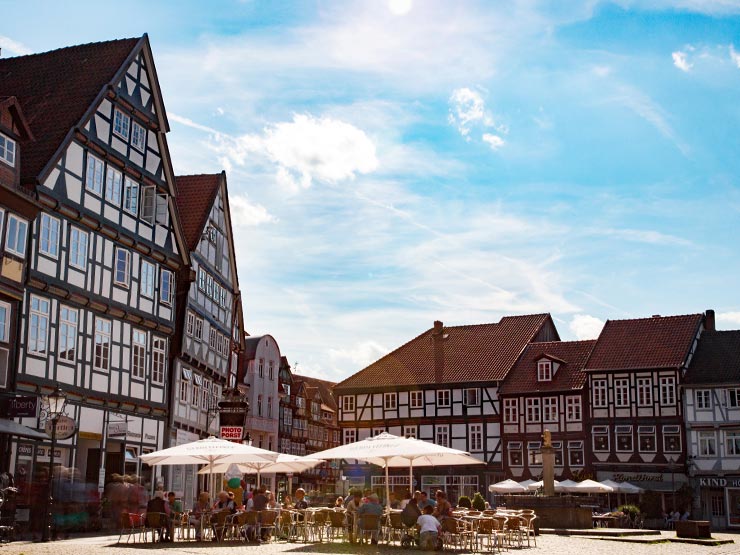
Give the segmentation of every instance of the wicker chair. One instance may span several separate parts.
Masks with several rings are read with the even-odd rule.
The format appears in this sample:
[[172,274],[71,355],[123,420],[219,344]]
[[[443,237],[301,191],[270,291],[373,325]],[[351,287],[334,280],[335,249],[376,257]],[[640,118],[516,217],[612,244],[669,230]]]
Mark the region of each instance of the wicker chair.
[[260,536],[263,541],[271,541],[275,534],[276,533],[277,525],[278,512],[274,510],[265,510],[259,512],[259,530]]
[[349,539],[349,529],[346,517],[344,511],[331,511],[329,514],[329,520],[327,532],[331,540],[337,539],[337,533],[341,539],[345,541]]
[[497,548],[500,553],[501,549],[500,525],[497,520],[491,518],[479,519],[476,535],[476,542],[479,548],[482,550],[487,548],[488,551],[495,551]]
[[359,516],[359,522],[357,528],[357,532],[360,540],[362,541],[367,537],[373,542],[377,543],[379,537],[380,531],[381,515],[369,514],[364,514]]
[[140,536],[142,531],[141,522],[142,520],[140,515],[136,514],[131,514],[127,512],[121,512],[119,519],[119,526],[120,530],[118,542],[119,544],[121,542],[121,538],[125,533],[127,536],[127,544],[133,536],[134,543],[136,543],[137,536]]
[[144,517],[144,523],[141,529],[142,538],[146,543],[149,532],[151,532],[153,542],[157,541],[157,535],[162,539],[165,529],[169,527],[169,519],[165,513],[153,512],[147,512]]
[[280,512],[277,522],[277,528],[276,532],[278,537],[287,541],[296,538],[296,528],[292,512],[288,510],[284,510]]
[[400,512],[392,512],[388,514],[383,527],[383,538],[389,543],[396,541],[400,544],[408,528],[403,523]]

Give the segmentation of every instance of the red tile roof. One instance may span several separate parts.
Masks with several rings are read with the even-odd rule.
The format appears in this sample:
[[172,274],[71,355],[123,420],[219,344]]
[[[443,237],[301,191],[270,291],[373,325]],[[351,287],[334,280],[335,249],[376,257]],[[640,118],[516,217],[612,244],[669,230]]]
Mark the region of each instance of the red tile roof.
[[[425,384],[494,381],[502,380],[527,344],[532,341],[543,326],[551,320],[549,314],[503,317],[499,323],[444,327],[441,334],[435,336],[435,328],[431,328],[389,354],[336,385],[334,390],[380,387],[412,386]],[[435,365],[435,342],[439,348],[437,359],[444,364]]]
[[331,389],[336,385],[332,382],[307,376],[293,374],[293,387],[297,387],[302,382],[304,383],[307,389],[316,387],[324,404],[334,411],[338,409]]
[[192,252],[196,249],[207,223],[211,208],[220,186],[221,179],[224,175],[223,172],[219,174],[204,174],[181,176],[176,176],[177,195],[176,200],[181,223],[188,247]]
[[740,331],[734,330],[732,331],[703,331],[695,354],[685,377],[685,384],[740,384]]
[[603,370],[626,370],[672,368],[679,368],[685,361],[703,318],[703,314],[692,314],[666,317],[655,316],[650,318],[623,320],[608,320],[604,326],[586,366],[586,371]]
[[[582,371],[597,340],[586,341],[556,342],[547,342],[531,343],[527,346],[517,362],[507,375],[499,390],[499,394],[528,394],[532,393],[577,390],[582,389],[588,376]],[[537,380],[537,362],[544,357],[559,361],[560,365],[551,381],[541,382]]]
[[72,128],[78,125],[99,94],[112,80],[142,38],[130,38],[63,48],[45,53],[9,58],[0,58],[0,95],[17,96],[36,141],[22,144],[23,158],[21,178],[24,183],[33,182],[50,161]]

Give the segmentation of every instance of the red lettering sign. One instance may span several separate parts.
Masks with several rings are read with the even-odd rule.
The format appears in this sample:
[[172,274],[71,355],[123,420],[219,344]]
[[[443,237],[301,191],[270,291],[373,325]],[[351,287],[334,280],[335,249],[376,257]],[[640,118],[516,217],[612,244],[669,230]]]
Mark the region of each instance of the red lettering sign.
[[222,426],[220,429],[220,437],[223,439],[233,441],[241,441],[243,437],[243,427],[237,426]]

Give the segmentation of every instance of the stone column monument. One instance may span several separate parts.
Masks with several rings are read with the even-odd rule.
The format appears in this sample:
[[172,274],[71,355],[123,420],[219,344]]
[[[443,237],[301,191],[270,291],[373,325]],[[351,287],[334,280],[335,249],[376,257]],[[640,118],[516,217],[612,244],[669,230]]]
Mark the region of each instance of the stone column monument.
[[554,464],[555,454],[551,440],[551,432],[546,428],[542,436],[543,444],[541,450],[543,469],[543,488],[545,496],[553,496],[555,492],[554,487]]

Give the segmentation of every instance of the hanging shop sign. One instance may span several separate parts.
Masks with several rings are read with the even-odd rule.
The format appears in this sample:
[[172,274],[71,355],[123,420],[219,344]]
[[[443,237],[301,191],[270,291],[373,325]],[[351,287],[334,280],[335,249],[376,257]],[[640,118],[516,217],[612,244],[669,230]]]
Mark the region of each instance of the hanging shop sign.
[[[74,435],[76,431],[76,422],[68,416],[63,415],[56,418],[56,439],[61,440],[68,439]],[[45,426],[45,430],[47,435],[51,436],[54,423],[53,419],[47,419]]]
[[34,396],[17,396],[9,399],[8,406],[8,416],[12,418],[23,417],[34,417],[37,415],[38,403],[38,397]]

